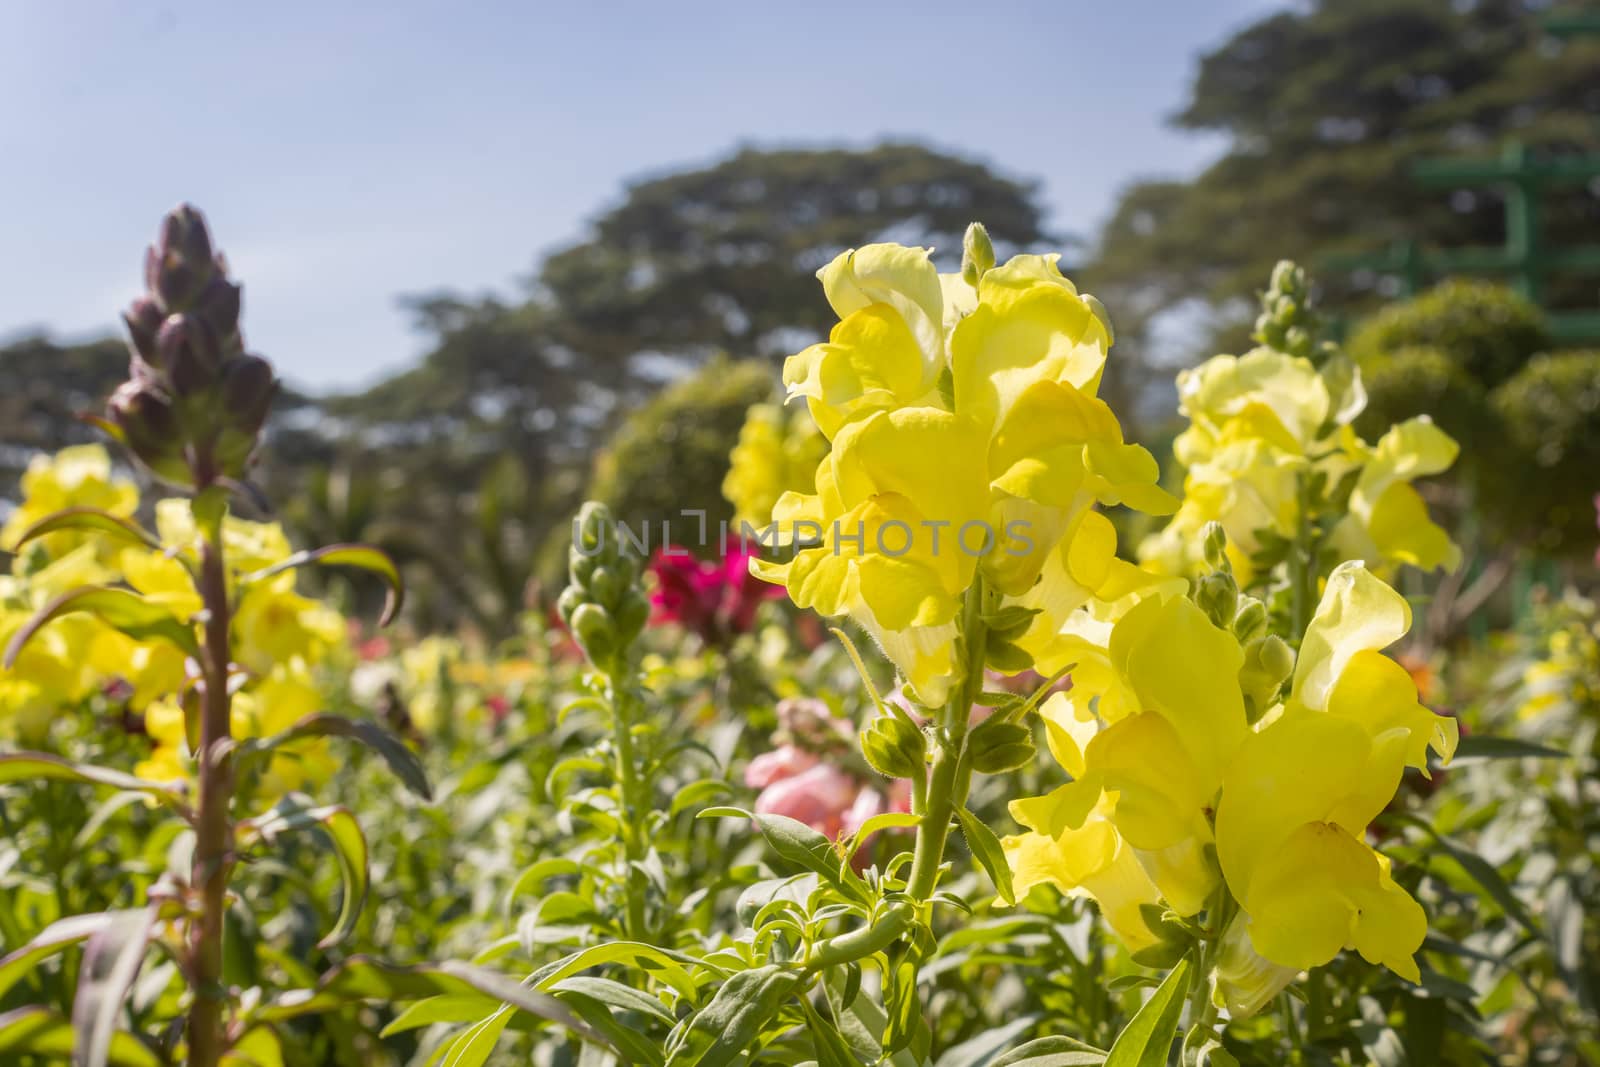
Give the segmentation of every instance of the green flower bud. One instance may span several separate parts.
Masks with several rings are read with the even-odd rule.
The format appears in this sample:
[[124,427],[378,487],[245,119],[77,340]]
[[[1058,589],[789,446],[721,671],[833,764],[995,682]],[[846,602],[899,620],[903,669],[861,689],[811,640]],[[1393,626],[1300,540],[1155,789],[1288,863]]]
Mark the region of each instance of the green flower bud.
[[1200,577],[1194,595],[1194,601],[1218,627],[1228,630],[1238,611],[1238,590],[1236,580],[1229,574],[1218,570]]
[[1035,759],[1036,751],[1031,730],[1027,725],[991,718],[975,727],[969,737],[968,743],[974,769],[980,773],[993,774],[1004,773],[1027,765]]
[[910,778],[926,763],[926,740],[922,732],[907,721],[890,713],[884,713],[875,717],[861,734],[860,745],[867,763],[878,772],[892,778]]
[[570,627],[573,614],[586,600],[584,590],[579,586],[573,585],[564,588],[557,600],[557,610],[562,621]]
[[620,570],[607,565],[600,565],[594,569],[587,585],[592,600],[613,609],[618,605],[622,595],[627,586]]
[[1233,620],[1232,629],[1235,636],[1242,644],[1255,640],[1265,633],[1268,622],[1268,613],[1263,602],[1253,597],[1241,597],[1238,611]]
[[569,624],[576,639],[591,661],[598,667],[610,660],[618,646],[616,625],[611,615],[600,605],[588,602],[580,605],[574,610]]
[[1269,634],[1249,642],[1244,649],[1244,662],[1239,672],[1239,682],[1245,698],[1247,717],[1252,724],[1260,720],[1277,701],[1279,692],[1294,670],[1295,656],[1289,645],[1276,635]]
[[1226,554],[1227,540],[1226,532],[1221,523],[1214,520],[1206,523],[1202,529],[1203,555],[1208,566],[1216,571],[1231,572],[1231,563]]
[[996,259],[992,242],[985,227],[979,222],[973,221],[967,228],[963,242],[962,277],[969,285],[976,287],[983,274],[994,267]]
[[617,625],[620,644],[630,644],[644,628],[650,613],[650,602],[637,587],[630,585],[625,591],[617,611]]

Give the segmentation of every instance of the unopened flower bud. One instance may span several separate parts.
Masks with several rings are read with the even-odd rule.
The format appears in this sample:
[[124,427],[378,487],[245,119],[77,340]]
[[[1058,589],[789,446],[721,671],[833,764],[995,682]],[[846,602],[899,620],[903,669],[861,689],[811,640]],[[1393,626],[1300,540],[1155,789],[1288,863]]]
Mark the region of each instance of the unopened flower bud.
[[860,743],[862,752],[868,764],[879,773],[892,778],[910,778],[926,763],[926,740],[921,732],[904,719],[888,713],[876,716],[862,733]]
[[630,644],[643,629],[650,615],[650,602],[636,586],[630,585],[626,590],[617,609],[616,618],[619,641],[623,644]]
[[1232,624],[1232,629],[1236,639],[1242,643],[1247,643],[1261,636],[1265,633],[1268,622],[1268,615],[1264,602],[1252,597],[1241,597],[1239,607]]
[[981,223],[974,221],[967,228],[963,242],[962,277],[969,285],[976,287],[983,274],[994,267],[996,260],[994,249],[986,229]]
[[617,632],[614,620],[604,608],[592,602],[586,602],[575,608],[570,623],[572,632],[589,659],[597,666],[602,666],[610,660],[617,647]]
[[1230,627],[1238,611],[1238,589],[1234,578],[1229,574],[1219,571],[1214,571],[1201,577],[1198,581],[1194,596],[1195,602],[1215,625],[1224,630]]
[[242,352],[242,341],[240,335],[240,316],[242,304],[242,288],[218,273],[211,280],[196,302],[194,313],[207,323],[217,340],[218,345],[225,358]]
[[259,433],[277,390],[277,383],[270,364],[259,357],[246,355],[229,361],[223,369],[221,385],[221,401],[223,412],[231,426],[240,433],[253,437]]
[[216,270],[215,257],[203,215],[191,205],[183,204],[166,216],[158,243],[146,252],[145,285],[167,313],[185,311],[208,285]]
[[140,372],[137,364],[141,361],[151,368],[160,365],[156,342],[164,317],[162,311],[152,299],[141,297],[135,301],[122,316],[128,330],[130,346],[136,359],[134,373]]
[[1244,645],[1244,662],[1239,671],[1239,683],[1245,698],[1247,717],[1252,724],[1260,720],[1275,703],[1283,684],[1293,672],[1295,661],[1294,651],[1277,635],[1269,634]]
[[1201,532],[1203,544],[1203,555],[1207,565],[1214,570],[1226,572],[1231,571],[1231,564],[1226,554],[1227,540],[1226,532],[1221,523],[1214,520],[1206,523]]
[[202,391],[215,382],[219,371],[220,353],[213,334],[203,321],[188,315],[172,315],[161,327],[156,343],[158,357],[157,364],[166,374],[173,390],[178,396],[188,396]]
[[181,482],[186,480],[188,470],[183,455],[184,438],[180,424],[170,401],[156,384],[146,379],[134,379],[120,385],[108,401],[107,417],[120,428],[130,450],[158,475],[170,481]]

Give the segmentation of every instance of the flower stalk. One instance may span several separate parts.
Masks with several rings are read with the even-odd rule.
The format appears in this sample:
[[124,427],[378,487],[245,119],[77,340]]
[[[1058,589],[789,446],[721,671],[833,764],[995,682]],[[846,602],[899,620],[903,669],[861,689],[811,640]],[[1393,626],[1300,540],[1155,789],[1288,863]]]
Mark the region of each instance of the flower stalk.
[[966,742],[971,709],[983,686],[987,632],[983,616],[986,588],[980,574],[963,597],[960,644],[965,656],[964,668],[932,730],[932,763],[916,838],[907,892],[918,901],[927,902],[934,892],[952,821],[958,808],[965,804],[973,770]]
[[231,660],[230,617],[220,511],[209,522],[202,523],[199,591],[204,604],[205,620],[202,659],[203,688],[201,710],[196,838],[191,885],[199,891],[199,914],[191,927],[190,966],[194,996],[189,1015],[189,1064],[193,1067],[215,1067],[224,1051],[224,1011],[226,992],[222,985],[223,941],[227,890],[234,859],[232,852],[233,825],[231,811],[234,786],[231,753],[231,714],[228,675]]

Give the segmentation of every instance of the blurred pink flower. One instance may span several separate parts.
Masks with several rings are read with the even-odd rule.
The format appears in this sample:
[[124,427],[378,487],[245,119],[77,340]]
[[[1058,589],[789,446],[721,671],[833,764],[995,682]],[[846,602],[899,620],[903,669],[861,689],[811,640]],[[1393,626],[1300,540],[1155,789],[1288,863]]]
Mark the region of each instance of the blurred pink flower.
[[652,597],[655,622],[674,622],[697,634],[707,645],[722,646],[753,627],[756,612],[763,601],[785,596],[783,587],[760,581],[749,573],[749,561],[753,553],[743,547],[735,547],[719,560],[703,561],[678,546],[667,546],[657,551],[649,566],[657,581]]
[[792,745],[783,745],[777,749],[755,757],[747,766],[744,777],[745,783],[752,788],[763,789],[784,778],[791,778],[818,764],[818,756]]
[[767,785],[756,800],[756,813],[782,815],[804,823],[830,839],[839,839],[843,830],[845,817],[853,808],[862,789],[858,780],[844,771],[829,764],[818,763],[792,776],[780,778]]

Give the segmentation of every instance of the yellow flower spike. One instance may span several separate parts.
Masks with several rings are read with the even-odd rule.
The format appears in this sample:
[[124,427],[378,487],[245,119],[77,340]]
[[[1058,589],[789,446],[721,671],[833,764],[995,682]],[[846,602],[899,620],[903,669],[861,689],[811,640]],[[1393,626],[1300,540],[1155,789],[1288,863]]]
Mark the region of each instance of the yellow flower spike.
[[1167,601],[1147,600],[1132,608],[1112,630],[1109,649],[1110,662],[1122,673],[1138,697],[1144,713],[1157,713],[1171,725],[1185,750],[1207,782],[1220,782],[1222,770],[1248,730],[1238,677],[1244,654],[1233,635],[1213,625],[1200,608],[1184,597]]
[[1460,566],[1461,552],[1441,527],[1431,521],[1422,498],[1410,483],[1416,479],[1444,471],[1453,464],[1459,452],[1458,444],[1424,415],[1392,427],[1371,449],[1350,440],[1346,445],[1363,455],[1364,464],[1350,499],[1350,515],[1337,526],[1333,537],[1347,556],[1413,565],[1425,571],[1440,567],[1450,572]]
[[1051,257],[1019,257],[985,273],[979,285],[979,305],[952,331],[950,348],[956,410],[992,427],[999,427],[1028,388],[1041,380],[1064,383],[1091,395],[1097,390],[1111,338],[1102,323],[1056,268]]
[[1075,779],[1082,778],[1086,772],[1084,752],[1099,730],[1098,723],[1086,712],[1081,715],[1069,692],[1057,692],[1050,695],[1039,707],[1038,714],[1045,725],[1047,746],[1060,766]]
[[[1056,835],[1038,831],[1003,838],[1001,843],[1013,873],[1013,885],[1019,896],[1037,885],[1049,885],[1066,894],[1094,899],[1107,921],[1132,952],[1157,944],[1158,939],[1144,922],[1141,906],[1159,903],[1160,895],[1131,849],[1104,816],[1102,809],[1095,809],[1076,828],[1069,826]],[[1027,809],[1019,813],[1014,805],[1013,814],[1020,822]]]
[[[32,458],[21,478],[22,501],[0,528],[0,548],[9,548],[26,529],[52,513],[71,507],[91,507],[122,517],[132,516],[138,507],[138,490],[131,482],[114,477],[110,456],[105,448],[97,444],[66,447],[53,455],[39,455]],[[61,531],[44,536],[41,543],[53,559],[86,544],[101,546],[107,543],[106,539],[82,532]]]
[[832,439],[846,422],[865,413],[907,405],[937,403],[937,381],[945,366],[945,316],[941,281],[926,250],[877,243],[841,254],[818,273],[830,304],[841,319],[826,342],[808,348],[786,361],[782,378],[790,396],[806,396],[810,413],[825,436]]
[[1436,714],[1419,703],[1414,679],[1401,667],[1379,652],[1396,641],[1410,628],[1411,612],[1404,598],[1357,562],[1346,562],[1334,570],[1302,642],[1289,699],[1290,708],[1329,713],[1359,723],[1372,737],[1399,727],[1407,733],[1406,763],[1425,769],[1430,746],[1448,764],[1459,742],[1459,726],[1453,718]]
[[814,482],[814,472],[826,453],[827,443],[807,411],[798,407],[789,411],[775,404],[758,404],[751,407],[730,456],[730,467],[722,486],[723,496],[734,506],[734,523],[748,523],[759,531],[770,523],[775,505],[785,492],[810,489]]
[[[1261,347],[1241,357],[1219,355],[1178,376],[1180,411],[1212,435],[1220,435],[1231,422],[1239,420],[1247,433],[1287,452],[1304,453],[1314,441],[1329,412],[1330,398],[1326,384],[1310,361]],[[1198,439],[1191,439],[1191,450]]]
[[1416,965],[1411,958],[1424,937],[1426,924],[1421,908],[1388,877],[1386,864],[1361,840],[1367,826],[1393,795],[1404,767],[1409,734],[1402,728],[1371,737],[1359,724],[1336,716],[1302,713],[1285,716],[1248,738],[1226,773],[1215,828],[1219,860],[1230,889],[1251,918],[1251,941],[1262,956],[1285,967],[1304,968],[1327,963],[1342,947],[1355,946],[1365,957],[1416,981]]

